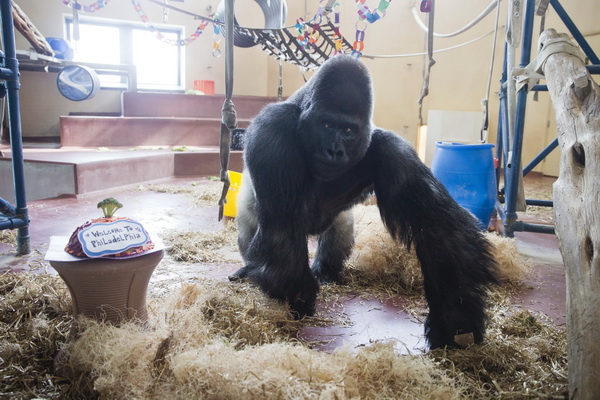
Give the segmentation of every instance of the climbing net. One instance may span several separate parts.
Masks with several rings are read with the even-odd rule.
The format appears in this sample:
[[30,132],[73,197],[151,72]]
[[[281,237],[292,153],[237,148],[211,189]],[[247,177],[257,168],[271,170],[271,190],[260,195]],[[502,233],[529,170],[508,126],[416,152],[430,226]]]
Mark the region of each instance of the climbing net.
[[[335,10],[326,10],[323,6],[311,20],[306,22],[300,17],[294,26],[275,29],[247,28],[234,25],[235,34],[249,39],[258,45],[267,53],[275,58],[309,70],[318,68],[325,60],[339,53],[352,54],[359,57],[361,53],[341,35],[339,28],[339,6],[336,2]],[[191,13],[165,3],[149,0],[148,1],[179,12],[183,12],[201,21],[199,26],[191,36],[182,40],[172,40],[164,36],[150,21],[139,0],[131,0],[132,5],[144,23],[154,35],[158,39],[168,44],[181,46],[190,44],[201,35],[209,24],[213,25],[214,35],[213,56],[217,57],[221,54],[220,47],[220,33],[224,24],[215,16],[207,17]],[[75,0],[60,0],[66,5],[78,11],[92,13],[106,6],[109,0],[99,0],[87,6],[82,5]]]
[[240,33],[253,38],[256,43],[260,45],[263,51],[276,58],[290,63],[306,69],[314,69],[320,66],[325,60],[338,53],[350,53],[352,50],[352,45],[340,35],[335,32],[339,32],[332,21],[328,21],[324,24],[313,24],[307,40],[299,41],[298,26],[292,28],[270,29],[253,29],[236,27],[236,30]]

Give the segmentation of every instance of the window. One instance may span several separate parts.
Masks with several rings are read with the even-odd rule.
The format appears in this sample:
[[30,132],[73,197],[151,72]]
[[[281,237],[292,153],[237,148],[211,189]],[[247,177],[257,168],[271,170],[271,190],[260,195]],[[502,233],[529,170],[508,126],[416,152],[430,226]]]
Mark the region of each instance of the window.
[[[132,64],[136,66],[138,88],[149,90],[183,90],[184,84],[184,52],[182,46],[174,46],[163,42],[154,37],[153,33],[141,23],[79,17],[79,41],[73,39],[74,27],[72,15],[65,18],[67,40],[71,42],[75,49],[75,61],[108,64]],[[163,36],[171,40],[181,40],[184,34],[183,27],[162,25],[158,28]],[[125,88],[125,78],[114,75],[100,75],[101,87]]]

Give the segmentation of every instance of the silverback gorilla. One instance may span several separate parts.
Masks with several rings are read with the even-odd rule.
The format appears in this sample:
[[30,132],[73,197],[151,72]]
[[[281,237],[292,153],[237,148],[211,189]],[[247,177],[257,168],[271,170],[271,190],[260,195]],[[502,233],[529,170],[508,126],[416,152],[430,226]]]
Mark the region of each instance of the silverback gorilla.
[[[230,279],[249,278],[270,296],[287,302],[298,317],[314,314],[319,282],[339,282],[342,269],[354,246],[352,207],[374,191],[382,219],[392,237],[408,246],[414,245],[421,264],[429,313],[425,325],[425,334],[430,347],[457,346],[454,335],[472,333],[477,344],[482,341],[485,328],[487,288],[496,283],[495,262],[490,253],[490,244],[482,234],[474,217],[455,202],[444,187],[418,158],[413,148],[396,134],[374,127],[371,122],[373,105],[370,75],[362,62],[348,56],[337,56],[324,63],[308,83],[285,101],[269,105],[256,116],[246,131],[243,182],[238,201],[238,244],[245,263]],[[318,235],[318,248],[311,271],[306,240],[308,235]]]

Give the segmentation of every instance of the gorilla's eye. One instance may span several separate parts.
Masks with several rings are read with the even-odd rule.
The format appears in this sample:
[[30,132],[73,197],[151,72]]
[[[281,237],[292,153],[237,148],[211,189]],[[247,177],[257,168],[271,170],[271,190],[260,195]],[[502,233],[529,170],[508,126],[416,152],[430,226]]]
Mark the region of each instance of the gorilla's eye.
[[328,128],[328,129],[332,127],[331,123],[330,123],[326,121],[327,122],[323,122],[323,126],[326,128]]
[[345,133],[350,134],[354,131],[353,130],[351,127],[346,127],[345,129]]

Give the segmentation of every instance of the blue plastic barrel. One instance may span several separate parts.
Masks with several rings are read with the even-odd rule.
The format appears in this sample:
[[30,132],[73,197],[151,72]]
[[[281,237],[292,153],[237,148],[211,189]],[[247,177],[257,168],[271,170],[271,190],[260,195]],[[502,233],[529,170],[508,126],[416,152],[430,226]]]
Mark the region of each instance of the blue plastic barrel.
[[496,180],[493,151],[494,144],[465,144],[445,142],[436,142],[437,147],[431,168],[435,177],[442,182],[457,203],[468,210],[480,220],[482,230],[487,228],[495,206],[496,196]]

